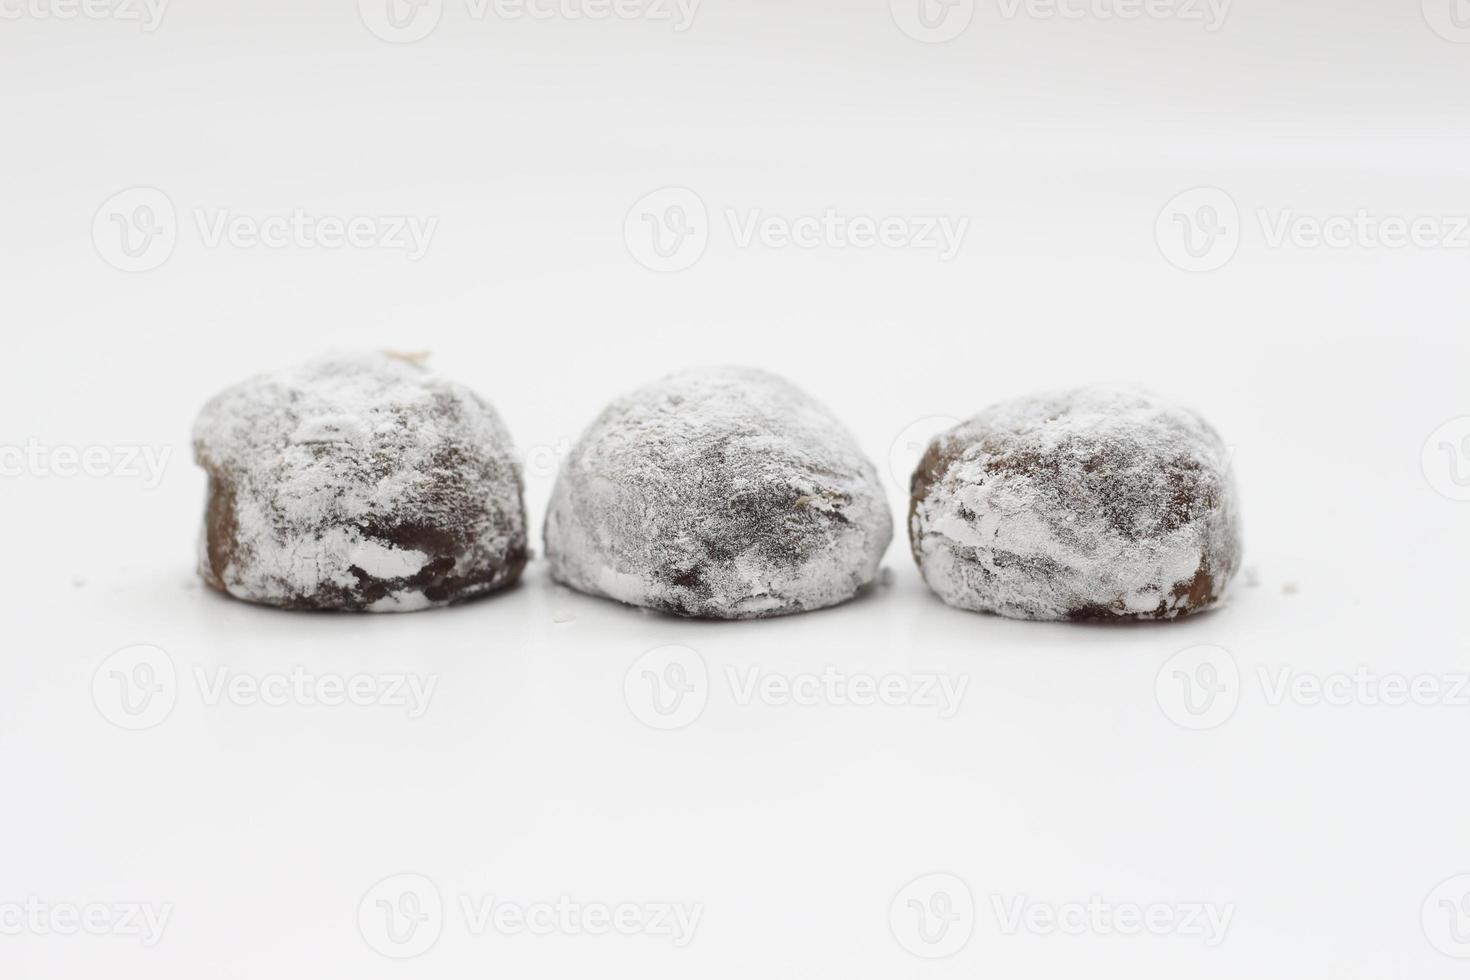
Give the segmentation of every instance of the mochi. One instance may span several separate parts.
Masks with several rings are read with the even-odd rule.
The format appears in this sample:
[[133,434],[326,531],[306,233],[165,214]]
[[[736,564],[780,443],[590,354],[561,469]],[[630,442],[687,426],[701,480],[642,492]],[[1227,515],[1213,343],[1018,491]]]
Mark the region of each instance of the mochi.
[[831,606],[853,597],[874,579],[892,535],[892,519],[874,467],[830,411],[788,382],[764,371],[724,367],[680,372],[613,401],[581,436],[559,474],[546,519],[545,546],[554,579],[579,591],[682,616],[736,619],[777,616]]
[[1219,602],[1240,563],[1241,546],[1237,502],[1226,448],[1214,430],[1195,413],[1147,393],[1111,387],[1086,387],[1026,397],[1000,403],[933,439],[912,477],[909,527],[913,555],[926,582],[947,604],[1031,620],[1167,620],[1205,610]]
[[515,582],[528,556],[520,470],[507,432],[491,405],[471,390],[428,371],[416,358],[382,353],[335,354],[245,381],[217,395],[200,412],[194,430],[195,458],[208,474],[207,504],[199,557],[200,574],[210,586],[242,600],[285,608],[384,612],[416,610],[474,598]]

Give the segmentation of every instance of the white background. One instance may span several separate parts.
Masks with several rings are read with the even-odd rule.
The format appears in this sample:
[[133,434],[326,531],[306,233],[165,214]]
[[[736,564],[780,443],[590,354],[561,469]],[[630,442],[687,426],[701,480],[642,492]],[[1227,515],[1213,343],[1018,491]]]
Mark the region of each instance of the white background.
[[[1148,977],[1463,977],[1470,944],[1467,728],[1466,533],[1470,525],[1465,319],[1466,245],[1390,248],[1364,234],[1337,248],[1271,239],[1282,218],[1435,218],[1449,237],[1469,207],[1470,29],[1448,0],[1239,0],[1212,26],[1204,4],[1126,20],[1073,0],[1074,19],[998,0],[931,8],[938,44],[903,0],[704,0],[686,31],[650,18],[510,17],[454,0],[419,10],[423,39],[399,44],[372,2],[175,2],[156,25],[10,0],[0,3],[0,262],[7,333],[2,387],[5,634],[0,672],[0,969],[4,977]],[[418,350],[495,401],[528,461],[527,498],[537,538],[558,455],[609,397],[683,365],[736,361],[779,371],[831,406],[880,464],[900,515],[908,466],[941,422],[1030,389],[1096,380],[1141,383],[1198,407],[1234,446],[1250,566],[1226,609],[1182,623],[1118,629],[1019,623],[947,609],[922,587],[899,526],[884,585],[848,607],[775,621],[727,624],[670,620],[554,588],[538,560],[515,591],[460,608],[399,617],[298,616],[234,603],[203,589],[192,568],[204,479],[189,463],[189,425],[209,394],[248,375],[340,346]],[[970,219],[957,256],[916,248],[741,245],[725,212],[793,219],[830,209],[845,217]],[[694,936],[475,933],[461,906],[495,901],[699,906]],[[426,255],[388,248],[210,245],[198,226],[223,214],[253,222],[299,210],[315,218],[438,219]],[[954,716],[920,705],[740,703],[728,671],[790,678],[832,666],[845,675],[966,684]],[[209,699],[198,676],[262,678],[298,669],[320,678],[413,676],[436,685],[426,709]],[[1018,899],[1057,912],[1072,903],[1228,910],[1224,937],[1007,926]],[[644,268],[638,201],[666,186],[690,189],[705,212],[679,272]],[[24,904],[144,903],[171,916],[155,945],[121,927],[93,937],[13,915]],[[650,728],[640,657],[680,645],[704,710],[675,731]],[[1434,705],[1272,696],[1281,676],[1323,680],[1359,669],[1428,684]],[[405,881],[442,902],[402,961],[376,924]],[[116,217],[135,219],[140,186],[167,197],[138,272],[125,272]],[[119,699],[137,644],[156,648],[152,714],[128,715]],[[938,944],[915,939],[913,907],[941,891],[958,911]],[[1204,715],[1182,699],[1205,656],[1222,690]],[[111,476],[61,476],[67,451],[102,446]],[[120,466],[133,447],[171,454],[157,484]],[[1195,262],[1179,235],[1225,231]]]

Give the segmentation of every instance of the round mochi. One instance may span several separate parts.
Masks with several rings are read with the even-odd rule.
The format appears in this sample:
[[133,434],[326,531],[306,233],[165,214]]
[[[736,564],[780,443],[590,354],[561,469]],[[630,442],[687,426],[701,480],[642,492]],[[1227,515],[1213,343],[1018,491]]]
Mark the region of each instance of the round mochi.
[[1031,620],[1161,620],[1198,612],[1218,602],[1240,561],[1237,505],[1226,449],[1213,429],[1194,413],[1139,391],[1091,386],[1003,402],[933,439],[913,476],[910,523],[912,551],[925,581],[947,604]]
[[508,435],[492,407],[469,389],[434,375],[409,356],[367,353],[331,356],[249,380],[218,395],[202,409],[194,430],[195,456],[210,478],[199,571],[210,585],[240,599],[285,608],[366,611],[410,611],[472,598],[508,585],[518,577],[528,557],[521,477]]
[[612,403],[585,432],[566,461],[554,489],[545,529],[545,544],[554,578],[580,591],[683,616],[736,619],[776,616],[830,606],[847,600],[873,580],[892,535],[892,520],[874,467],[836,419],[824,407],[781,378],[753,369],[718,368],[686,371],[661,380]]

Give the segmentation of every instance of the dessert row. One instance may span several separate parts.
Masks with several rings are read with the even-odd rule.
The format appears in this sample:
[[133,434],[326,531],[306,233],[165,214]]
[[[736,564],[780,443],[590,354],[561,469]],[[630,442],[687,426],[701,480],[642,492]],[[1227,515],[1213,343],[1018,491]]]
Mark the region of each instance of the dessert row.
[[[245,381],[212,398],[195,422],[194,453],[210,479],[198,567],[208,584],[236,598],[283,608],[383,612],[425,609],[482,596],[515,582],[530,553],[521,474],[510,436],[488,400],[426,368],[420,358],[385,352],[331,355]],[[587,427],[560,469],[544,524],[544,550],[554,579],[579,591],[681,616],[744,619],[803,612],[842,603],[873,582],[892,536],[892,518],[875,467],[832,413],[792,384],[766,371],[726,367],[681,371],[616,399]],[[1167,620],[1217,604],[1240,563],[1239,515],[1224,443],[1198,415],[1142,391],[1088,386],[1002,402],[933,438],[912,477],[908,522],[912,553],[926,583],[951,606],[1031,620]]]

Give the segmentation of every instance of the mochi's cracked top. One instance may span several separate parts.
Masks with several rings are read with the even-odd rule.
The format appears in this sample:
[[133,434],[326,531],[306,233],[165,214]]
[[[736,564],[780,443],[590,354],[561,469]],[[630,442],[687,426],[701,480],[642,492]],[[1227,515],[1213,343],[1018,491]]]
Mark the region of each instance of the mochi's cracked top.
[[778,615],[828,606],[848,599],[874,578],[892,533],[891,518],[874,468],[833,415],[794,386],[771,374],[748,369],[718,368],[680,372],[613,402],[585,432],[565,464],[555,487],[545,529],[546,550],[555,579],[582,591],[680,615],[736,619]]
[[1218,601],[1239,564],[1240,547],[1236,501],[1225,448],[1216,433],[1194,413],[1137,391],[1092,386],[1003,402],[934,439],[913,476],[910,527],[913,554],[928,585],[950,605],[1018,618],[1045,620],[1169,619],[1202,610]]
[[209,475],[208,501],[200,554],[200,573],[210,585],[241,599],[287,608],[406,611],[463,600],[515,581],[526,561],[526,534],[520,475],[507,433],[491,406],[470,390],[427,371],[412,358],[376,353],[331,355],[290,369],[259,376],[222,392],[204,407],[193,430],[196,459]]

